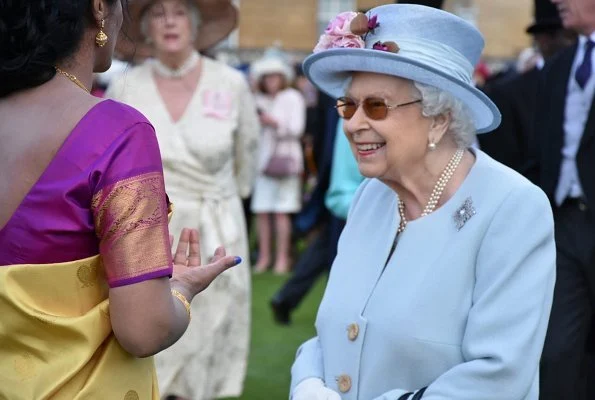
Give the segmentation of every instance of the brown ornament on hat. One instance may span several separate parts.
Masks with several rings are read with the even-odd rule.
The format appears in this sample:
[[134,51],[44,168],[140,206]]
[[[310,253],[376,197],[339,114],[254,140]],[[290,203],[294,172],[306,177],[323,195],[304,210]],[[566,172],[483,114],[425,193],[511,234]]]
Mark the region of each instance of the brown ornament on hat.
[[362,13],[358,13],[356,17],[351,21],[350,26],[350,30],[353,34],[358,35],[362,35],[366,34],[369,30],[368,23],[368,18]]
[[383,42],[383,44],[386,48],[386,52],[387,51],[394,53],[398,53],[400,49],[400,48],[395,42],[391,41],[385,41],[387,42]]
[[398,53],[400,50],[400,48],[395,42],[391,41],[387,41],[383,42],[378,42],[374,43],[372,48],[375,50],[385,51],[393,53]]
[[[224,39],[238,26],[238,9],[228,0],[186,0],[197,8],[200,15],[200,20],[194,44],[195,49],[199,51],[208,49]],[[143,14],[156,0],[136,0],[129,3],[129,17],[125,19],[116,47],[116,57],[126,61],[138,61],[153,56],[153,48],[148,43],[141,30],[141,23]]]

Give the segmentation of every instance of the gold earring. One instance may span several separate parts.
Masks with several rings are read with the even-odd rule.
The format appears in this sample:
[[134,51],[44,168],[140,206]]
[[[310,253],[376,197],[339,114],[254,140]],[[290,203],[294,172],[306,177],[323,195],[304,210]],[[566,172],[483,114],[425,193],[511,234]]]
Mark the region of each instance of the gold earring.
[[105,21],[103,18],[100,23],[100,29],[96,36],[95,41],[97,46],[100,47],[104,47],[107,43],[109,38],[108,37],[104,32],[103,30],[105,25]]

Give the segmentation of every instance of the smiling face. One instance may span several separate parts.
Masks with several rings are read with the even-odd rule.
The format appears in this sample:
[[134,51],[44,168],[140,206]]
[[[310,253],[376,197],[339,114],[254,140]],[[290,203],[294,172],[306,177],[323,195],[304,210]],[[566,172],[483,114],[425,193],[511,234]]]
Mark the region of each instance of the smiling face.
[[[423,162],[428,150],[428,143],[431,132],[432,118],[423,117],[420,102],[390,110],[384,120],[371,120],[365,113],[361,105],[350,119],[344,121],[344,130],[350,142],[361,173],[367,177],[374,177],[384,180],[391,180],[402,172]],[[377,98],[382,99],[390,106],[411,102],[421,98],[411,81],[391,76],[372,73],[355,73],[346,95],[359,103],[368,98]]]
[[194,39],[194,30],[197,29],[193,25],[190,7],[186,1],[180,0],[161,0],[153,3],[147,11],[148,25],[148,36],[158,52],[174,54],[187,51],[192,48]]
[[590,35],[595,29],[595,2],[592,0],[551,0],[557,7],[564,26],[565,28],[572,29],[584,35]]

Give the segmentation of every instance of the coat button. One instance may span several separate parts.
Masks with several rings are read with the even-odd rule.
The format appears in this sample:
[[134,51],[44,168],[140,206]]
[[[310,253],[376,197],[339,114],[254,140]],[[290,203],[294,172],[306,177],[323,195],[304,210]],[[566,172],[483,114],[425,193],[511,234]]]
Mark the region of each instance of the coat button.
[[348,326],[348,338],[350,341],[354,341],[358,338],[359,334],[359,328],[358,324],[354,323],[353,323]]
[[339,376],[337,379],[338,388],[342,393],[346,393],[350,390],[352,386],[352,382],[350,377],[349,376],[344,374],[344,375]]

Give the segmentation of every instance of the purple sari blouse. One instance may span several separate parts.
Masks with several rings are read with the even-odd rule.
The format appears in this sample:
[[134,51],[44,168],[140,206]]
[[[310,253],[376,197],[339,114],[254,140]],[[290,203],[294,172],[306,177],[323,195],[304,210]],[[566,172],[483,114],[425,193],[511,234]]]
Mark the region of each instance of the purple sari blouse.
[[76,125],[44,172],[31,189],[8,222],[0,231],[0,265],[60,263],[82,259],[101,253],[107,279],[111,288],[172,275],[172,262],[168,228],[167,205],[160,154],[154,129],[142,114],[130,107],[111,100],[105,100],[92,108]]

